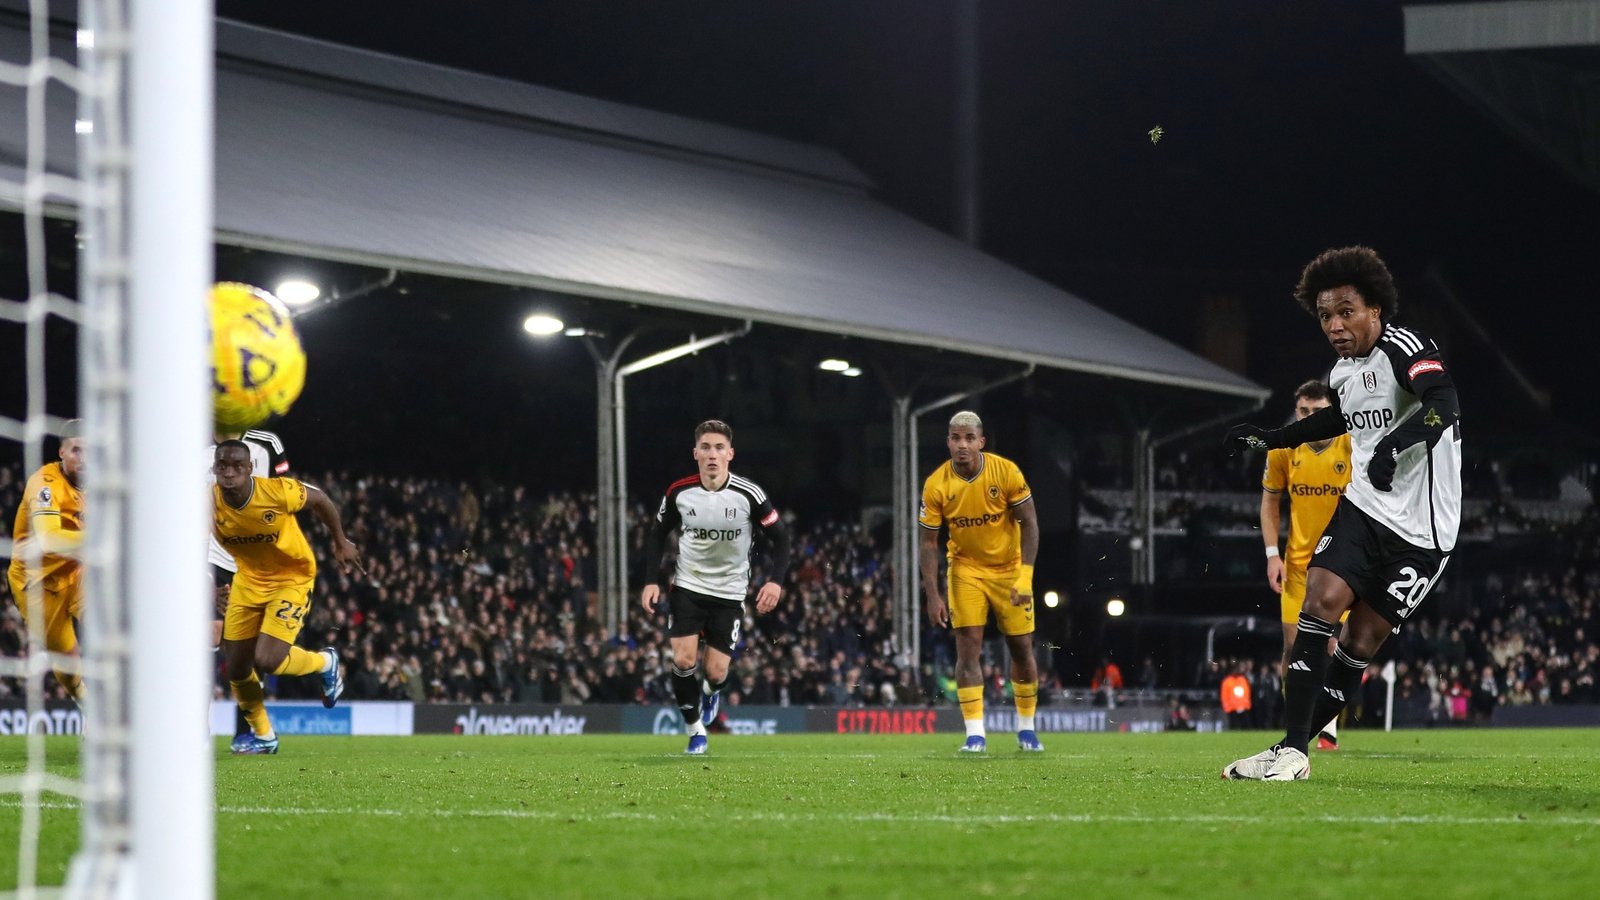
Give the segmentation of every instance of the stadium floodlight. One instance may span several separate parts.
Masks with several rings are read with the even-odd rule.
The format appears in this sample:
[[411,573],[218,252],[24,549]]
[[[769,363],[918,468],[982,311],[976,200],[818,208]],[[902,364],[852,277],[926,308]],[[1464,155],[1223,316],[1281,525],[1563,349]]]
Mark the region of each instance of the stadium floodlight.
[[540,336],[549,336],[563,332],[566,326],[562,320],[554,316],[543,313],[535,313],[527,317],[523,324],[524,330],[531,335]]
[[851,365],[848,361],[834,358],[825,359],[818,363],[818,369],[825,371],[844,373],[850,369]]
[[303,279],[285,279],[277,284],[274,292],[278,299],[291,306],[303,306],[311,303],[318,299],[322,294],[320,287],[313,282]]
[[589,334],[589,330],[581,326],[566,327],[562,334],[567,337],[583,337]]
[[850,366],[839,373],[846,377],[858,377],[862,374],[862,370],[856,366]]
[[1046,592],[1043,596],[1043,603],[1048,608],[1055,608],[1059,606],[1060,600],[1060,596],[1058,592],[1052,590]]
[[1121,598],[1111,598],[1106,605],[1107,614],[1112,617],[1121,617],[1126,611],[1126,604]]

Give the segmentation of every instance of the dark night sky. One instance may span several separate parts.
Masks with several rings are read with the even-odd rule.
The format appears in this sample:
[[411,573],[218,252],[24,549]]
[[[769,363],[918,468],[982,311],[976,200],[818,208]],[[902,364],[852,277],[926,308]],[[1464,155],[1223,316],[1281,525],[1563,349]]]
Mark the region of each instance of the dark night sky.
[[[1545,443],[1551,419],[1528,413],[1489,346],[1475,339],[1421,277],[1434,267],[1535,386],[1553,393],[1558,418],[1600,435],[1600,407],[1587,392],[1587,358],[1599,318],[1589,260],[1600,246],[1600,198],[1515,141],[1403,52],[1401,4],[1390,0],[1170,0],[980,0],[983,249],[1195,350],[1216,298],[1230,298],[1241,315],[1225,327],[1243,333],[1247,374],[1280,393],[1327,368],[1332,353],[1288,297],[1301,266],[1323,247],[1360,242],[1379,248],[1401,279],[1405,321],[1439,336],[1456,370],[1476,446]],[[491,3],[218,0],[219,16],[827,146],[865,170],[888,204],[939,228],[953,228],[954,17],[946,0]],[[301,326],[314,365],[307,393],[281,428],[297,447],[318,447],[335,459],[383,429],[411,441],[421,421],[442,445],[398,458],[430,470],[451,459],[496,459],[495,470],[528,465],[525,446],[540,447],[541,473],[558,482],[589,482],[594,397],[587,356],[576,346],[534,348],[515,330],[530,301],[512,291],[409,278],[408,291],[322,313]],[[781,333],[639,379],[630,418],[638,440],[675,445],[674,430],[709,413],[775,430],[799,403],[853,409],[856,419],[807,436],[818,461],[886,417],[882,388],[870,379],[821,381],[798,357],[750,375],[750,359],[778,360],[786,338]],[[274,284],[281,260],[224,249],[219,275]],[[1089,391],[1048,374],[1034,377],[1033,411]],[[688,457],[651,465],[658,452],[630,450],[647,480],[672,474]],[[453,380],[416,364],[449,356]],[[867,448],[850,463],[859,473],[882,448]],[[499,442],[477,440],[487,421],[497,423]],[[745,458],[762,467],[759,430]],[[1145,132],[1160,123],[1167,136],[1152,146]],[[391,336],[383,353],[373,334]]]
[[[1239,296],[1251,320],[1251,375],[1279,389],[1303,374],[1273,376],[1282,342],[1320,366],[1326,357],[1313,326],[1292,310],[1287,294],[1302,264],[1324,247],[1361,241],[1381,250],[1407,287],[1434,265],[1520,366],[1593,430],[1600,418],[1574,389],[1596,316],[1587,259],[1600,244],[1600,199],[1504,133],[1402,52],[1401,3],[1374,0],[1188,2],[989,0],[981,3],[983,246],[991,253],[1192,347],[1203,297]],[[888,203],[937,227],[951,227],[953,152],[952,4],[930,0],[809,0],[805,3],[663,2],[510,3],[220,1],[221,16],[836,148],[869,174]],[[1167,137],[1152,147],[1145,132],[1158,123]]]

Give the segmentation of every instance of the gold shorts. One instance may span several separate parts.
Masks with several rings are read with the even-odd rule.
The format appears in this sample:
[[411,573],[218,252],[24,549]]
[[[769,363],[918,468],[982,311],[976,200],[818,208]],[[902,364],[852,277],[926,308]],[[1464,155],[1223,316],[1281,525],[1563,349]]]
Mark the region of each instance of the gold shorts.
[[[1286,566],[1284,572],[1284,586],[1280,596],[1281,618],[1283,623],[1297,625],[1305,600],[1307,585],[1307,569]],[[1347,610],[1340,618],[1340,622],[1346,621],[1349,614]]]
[[[44,616],[43,624],[46,650],[56,653],[72,653],[77,647],[74,621],[81,619],[83,602],[80,578],[75,575],[55,590],[49,590],[40,585],[37,591]],[[20,578],[9,579],[12,593],[24,623],[28,621],[28,596],[26,583]]]
[[987,623],[989,609],[993,608],[997,626],[1004,635],[1031,634],[1034,630],[1033,602],[1020,606],[1014,606],[1011,601],[1012,588],[1016,580],[1016,574],[994,575],[951,569],[947,584],[947,601],[949,606],[951,626],[955,628],[976,626],[981,627]]
[[223,639],[231,641],[251,640],[260,634],[267,634],[293,645],[303,625],[303,620],[310,607],[310,586],[292,586],[267,588],[247,584],[236,578],[231,587],[224,620]]

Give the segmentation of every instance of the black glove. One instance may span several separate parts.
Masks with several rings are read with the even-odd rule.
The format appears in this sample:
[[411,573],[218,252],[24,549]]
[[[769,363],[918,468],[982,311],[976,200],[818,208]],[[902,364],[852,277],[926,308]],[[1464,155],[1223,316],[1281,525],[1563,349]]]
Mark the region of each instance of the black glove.
[[1397,465],[1398,450],[1387,443],[1380,442],[1368,464],[1367,473],[1372,486],[1378,491],[1389,492],[1392,488],[1393,479]]
[[1225,446],[1231,451],[1236,452],[1241,446],[1259,450],[1277,449],[1285,446],[1281,441],[1280,429],[1265,428],[1249,424],[1239,424],[1230,429],[1225,440]]

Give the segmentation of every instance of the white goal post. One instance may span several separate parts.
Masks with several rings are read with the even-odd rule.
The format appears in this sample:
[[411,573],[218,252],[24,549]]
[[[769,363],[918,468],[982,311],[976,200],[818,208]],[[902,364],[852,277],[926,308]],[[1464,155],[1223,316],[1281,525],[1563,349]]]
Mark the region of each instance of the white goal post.
[[[38,884],[41,811],[79,807],[82,841],[70,865],[63,893],[73,897],[151,897],[208,900],[214,893],[213,745],[207,723],[214,661],[210,646],[211,590],[203,559],[210,519],[204,477],[211,434],[205,304],[212,270],[214,17],[211,0],[80,0],[77,43],[59,33],[74,5],[58,4],[55,21],[48,0],[30,0],[28,58],[3,60],[0,77],[26,92],[27,154],[23,178],[0,193],[22,211],[30,266],[26,300],[6,308],[28,323],[29,408],[21,420],[6,420],[6,434],[24,439],[30,463],[39,464],[43,435],[56,432],[62,420],[43,409],[44,342],[32,336],[48,313],[78,322],[78,414],[85,419],[84,607],[80,630],[85,689],[80,779],[74,784],[46,772],[42,736],[30,735],[27,769],[15,782],[21,809],[17,883],[0,889],[27,898],[58,891]],[[43,282],[44,213],[72,214],[75,206],[80,242],[78,300],[56,297]],[[71,109],[47,100],[63,87],[77,92],[76,171],[57,137],[71,121]],[[31,683],[48,678],[49,664],[34,627],[26,673]],[[38,686],[29,686],[30,723],[42,700]]]
[[[123,778],[115,769],[125,763],[126,805],[114,790],[92,790],[83,817],[84,843],[68,889],[77,896],[140,896],[205,900],[214,892],[213,752],[208,723],[211,675],[209,582],[201,559],[210,520],[202,484],[211,432],[206,373],[209,362],[204,299],[213,280],[214,15],[210,0],[89,0],[95,76],[88,93],[108,102],[120,91],[125,134],[93,127],[85,139],[80,176],[86,185],[83,223],[99,222],[104,231],[89,235],[80,288],[87,306],[87,337],[98,344],[84,355],[83,392],[90,443],[101,460],[120,457],[110,479],[89,468],[91,515],[116,508],[124,534],[117,548],[97,541],[92,575],[108,600],[122,594],[115,634],[89,623],[89,670],[104,662],[107,675],[90,696],[85,742],[85,774]],[[114,356],[120,340],[124,365],[92,373],[89,364]],[[93,715],[97,708],[126,711],[125,725]],[[122,241],[112,239],[121,203]],[[90,754],[100,751],[104,762],[91,764]]]

